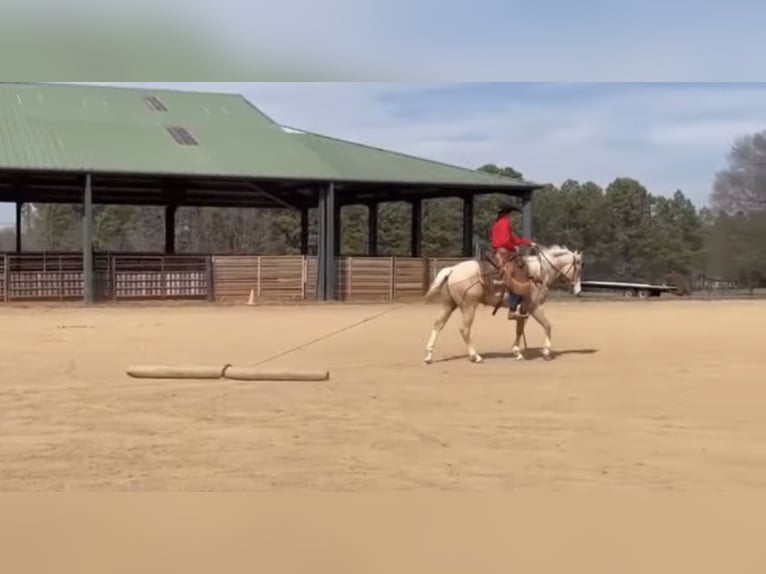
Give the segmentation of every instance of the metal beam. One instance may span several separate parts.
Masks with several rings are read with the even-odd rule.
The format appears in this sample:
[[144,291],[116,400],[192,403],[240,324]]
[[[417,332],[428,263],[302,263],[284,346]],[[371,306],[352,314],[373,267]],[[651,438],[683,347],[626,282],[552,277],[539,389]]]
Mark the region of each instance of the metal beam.
[[302,255],[308,255],[309,251],[309,209],[305,207],[300,209],[300,251]]
[[83,196],[83,218],[82,222],[83,228],[83,271],[84,293],[84,302],[91,305],[94,301],[94,277],[93,254],[93,212],[92,189],[92,178],[90,174],[85,175],[85,186]]
[[522,198],[522,231],[524,236],[531,239],[533,235],[533,220],[532,197],[532,192],[527,192]]
[[334,219],[334,237],[333,239],[334,253],[336,257],[340,257],[342,254],[342,206],[335,202]]
[[462,251],[462,255],[465,257],[469,257],[473,256],[474,222],[474,195],[467,195],[462,197],[463,203],[463,228]]
[[379,203],[367,203],[368,213],[368,241],[367,256],[378,256],[378,211]]
[[317,280],[317,297],[321,300],[331,300],[337,298],[336,253],[336,238],[337,212],[335,192],[335,187],[332,183],[320,190],[319,197],[318,267]]
[[173,204],[165,205],[165,215],[164,219],[165,231],[165,254],[175,254],[176,226],[176,216],[177,206]]
[[420,257],[422,249],[422,199],[418,199],[411,201],[411,217],[410,250],[412,257]]
[[327,225],[328,231],[326,235],[327,242],[325,263],[326,265],[326,296],[327,300],[332,300],[337,299],[337,287],[336,256],[340,246],[335,244],[339,236],[336,232],[336,228],[340,228],[340,222],[336,219],[340,211],[336,203],[335,183],[330,183],[326,189],[326,199],[325,203],[327,212]]
[[266,191],[256,184],[251,183],[247,186],[251,188],[256,192],[261,195],[270,199],[283,207],[290,209],[294,209],[297,207],[296,205],[284,200],[273,194]]
[[327,257],[326,249],[327,249],[326,241],[327,229],[326,190],[320,190],[318,196],[318,224],[317,247],[317,274],[316,297],[319,300],[326,300],[327,296],[327,283],[326,279],[327,267],[325,261]]
[[359,203],[409,201],[417,198],[430,199],[458,197],[462,198],[467,195],[477,196],[500,193],[519,199],[526,193],[532,193],[527,190],[506,191],[494,189],[473,188],[471,189],[450,187],[448,186],[436,188],[414,188],[402,189],[401,187],[380,185],[374,187],[368,186],[362,187],[358,186],[350,187],[344,195],[344,201],[349,204]]
[[19,201],[16,201],[15,206],[15,219],[16,223],[15,236],[15,246],[17,254],[22,252],[22,214],[23,202]]
[[[270,208],[277,207],[293,208],[312,207],[316,204],[315,192],[323,183],[303,181],[288,182],[267,180],[255,181],[246,178],[151,176],[108,174],[98,174],[98,189],[94,191],[95,204],[152,205],[164,205],[164,193],[167,188],[180,188],[188,195],[175,201],[176,205],[245,206]],[[528,195],[539,186],[503,190],[490,187],[474,187],[442,185],[403,185],[397,182],[355,182],[336,187],[336,197],[343,197],[343,205],[362,204],[462,196],[467,194],[502,193],[519,198],[526,193]],[[0,189],[11,189],[18,185],[24,185],[24,203],[82,203],[82,174],[58,174],[54,172],[14,173],[0,170]]]

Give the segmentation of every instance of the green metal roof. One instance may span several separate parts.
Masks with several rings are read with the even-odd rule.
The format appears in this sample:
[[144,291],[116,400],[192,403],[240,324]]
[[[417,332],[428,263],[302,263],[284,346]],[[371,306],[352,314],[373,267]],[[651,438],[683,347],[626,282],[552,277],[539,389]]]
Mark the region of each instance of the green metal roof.
[[537,186],[535,184],[517,179],[492,174],[400,153],[288,127],[285,129],[312,151],[327,165],[341,175],[341,179],[362,182],[382,182],[424,184],[477,186],[490,186],[507,185],[523,187]]
[[[66,171],[147,175],[219,176],[242,178],[502,187],[528,187],[533,184],[310,133],[284,129],[240,95],[84,85],[52,84],[0,83],[0,168],[31,171]],[[198,145],[181,145],[167,129],[174,126],[185,129]]]
[[[73,85],[33,84],[0,84],[0,168],[154,174],[169,174],[250,177],[332,178],[336,175],[308,150],[294,144],[279,126],[239,95]],[[200,143],[196,146],[179,145],[164,126],[182,126]],[[168,111],[155,111],[144,102],[143,96],[156,96]]]

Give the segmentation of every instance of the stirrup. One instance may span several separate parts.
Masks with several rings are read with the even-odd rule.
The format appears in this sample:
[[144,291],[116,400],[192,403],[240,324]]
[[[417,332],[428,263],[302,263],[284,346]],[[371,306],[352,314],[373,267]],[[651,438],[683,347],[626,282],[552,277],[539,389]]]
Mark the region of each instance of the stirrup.
[[523,319],[528,318],[529,315],[528,312],[523,312],[518,308],[514,309],[508,309],[508,320],[519,319]]

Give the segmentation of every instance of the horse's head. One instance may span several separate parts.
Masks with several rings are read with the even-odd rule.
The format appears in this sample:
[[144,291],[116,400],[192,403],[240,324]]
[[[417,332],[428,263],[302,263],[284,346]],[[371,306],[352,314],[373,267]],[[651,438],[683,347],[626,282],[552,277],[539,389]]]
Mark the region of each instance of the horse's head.
[[580,251],[576,250],[572,252],[572,267],[569,277],[573,287],[573,293],[575,296],[579,296],[582,290],[581,283],[582,272],[584,267],[583,256]]
[[575,250],[571,250],[564,246],[553,246],[541,249],[541,256],[554,270],[555,277],[552,279],[562,278],[569,282],[572,286],[572,291],[575,296],[579,296],[582,290],[581,283],[581,278],[584,265],[583,260],[583,254],[579,251]]

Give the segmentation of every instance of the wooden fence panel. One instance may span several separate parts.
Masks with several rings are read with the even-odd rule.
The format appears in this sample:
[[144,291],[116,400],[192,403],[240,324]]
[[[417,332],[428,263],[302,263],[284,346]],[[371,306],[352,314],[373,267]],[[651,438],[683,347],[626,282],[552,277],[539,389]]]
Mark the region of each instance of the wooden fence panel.
[[229,302],[242,301],[247,301],[251,290],[259,291],[259,256],[213,256],[213,266],[214,288],[216,300]]
[[[246,302],[252,289],[257,299],[285,300],[290,301],[316,299],[317,256],[226,256],[138,254],[111,254],[99,253],[94,255],[96,298],[109,300],[136,299],[214,299],[219,301]],[[380,301],[421,297],[439,270],[464,260],[460,258],[342,257],[336,262],[339,299],[358,301]],[[0,301],[27,300],[63,300],[78,299],[83,296],[82,254],[25,254],[0,254]]]
[[353,258],[345,257],[338,257],[336,260],[336,286],[339,300],[348,300],[349,298],[351,285],[349,276],[352,271],[352,262]]
[[8,301],[8,283],[10,279],[10,274],[8,270],[8,266],[9,262],[7,255],[2,255],[0,262],[0,301],[4,302]]
[[6,255],[8,276],[5,283],[7,289],[5,300],[12,301],[16,300],[21,301],[42,300],[46,301],[79,299],[83,297],[82,254],[25,253],[21,254]]
[[169,256],[122,255],[112,257],[110,270],[112,293],[113,299],[207,299],[209,291],[207,264],[207,258],[203,256]]
[[248,301],[251,290],[254,292],[256,299],[272,299],[301,300],[307,297],[307,284],[306,277],[310,272],[308,262],[304,256],[214,256],[213,261],[213,271],[216,299],[222,301]]
[[11,273],[9,288],[9,300],[24,300],[41,299],[46,300],[57,299],[61,300],[72,297],[82,297],[82,273],[61,273],[53,271],[37,272],[29,271]]
[[[206,298],[208,290],[207,257],[145,255],[141,254],[119,255],[96,253],[93,258],[95,295],[97,300],[126,298],[130,299],[179,298]],[[26,301],[33,300],[60,301],[81,299],[84,294],[84,279],[82,254],[70,253],[25,253],[4,255],[2,286],[2,301]]]
[[315,300],[317,293],[318,267],[318,258],[315,256],[304,257],[304,300]]
[[339,266],[339,292],[342,300],[378,301],[391,299],[391,295],[393,276],[392,258],[368,257],[350,257],[341,259]]
[[398,257],[394,259],[395,278],[393,299],[419,297],[423,295],[428,271],[427,266],[427,260],[423,258],[403,258]]
[[260,256],[260,290],[258,297],[264,299],[295,300],[302,300],[304,296],[304,268],[302,256]]

